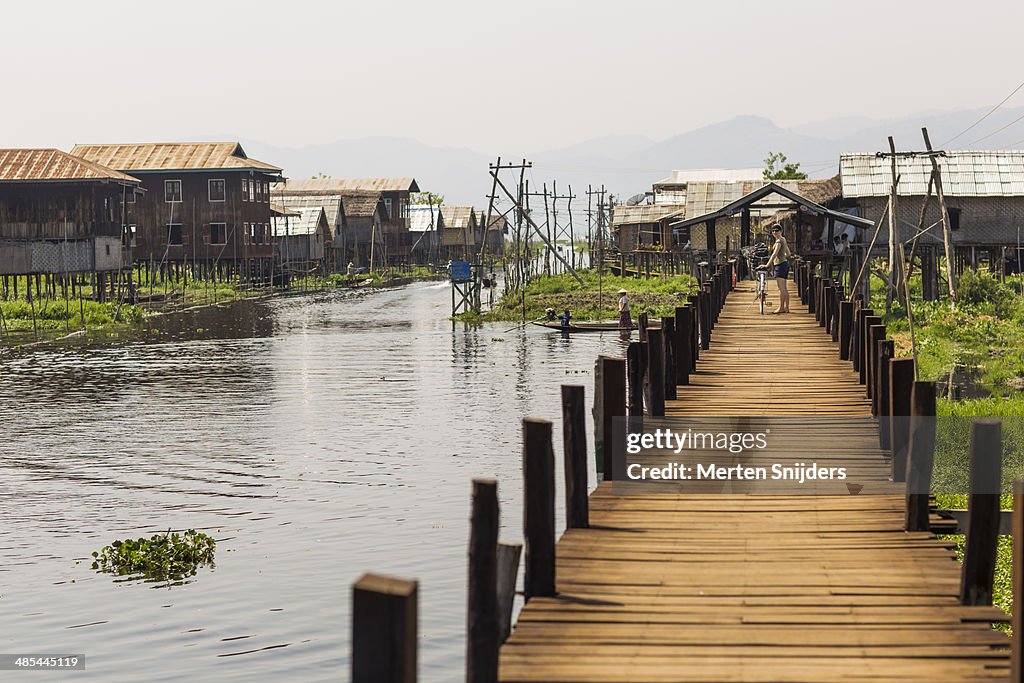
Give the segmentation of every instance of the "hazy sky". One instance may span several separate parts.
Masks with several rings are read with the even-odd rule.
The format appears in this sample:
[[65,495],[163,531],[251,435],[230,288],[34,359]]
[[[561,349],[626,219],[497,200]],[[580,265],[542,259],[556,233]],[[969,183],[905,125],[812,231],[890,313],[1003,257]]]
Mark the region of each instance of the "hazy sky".
[[[1018,1],[764,1],[692,2],[522,0],[498,3],[464,0],[421,2],[191,2],[76,2],[5,3],[0,68],[5,96],[0,108],[0,146],[71,146],[77,142],[176,140],[224,133],[287,147],[371,135],[409,136],[430,144],[529,153],[611,133],[636,133],[659,139],[742,113],[765,115],[784,127],[839,116],[897,117],[925,110],[986,106],[996,103],[1024,79],[1021,45],[1024,4]],[[1024,90],[1008,106],[1024,104]]]

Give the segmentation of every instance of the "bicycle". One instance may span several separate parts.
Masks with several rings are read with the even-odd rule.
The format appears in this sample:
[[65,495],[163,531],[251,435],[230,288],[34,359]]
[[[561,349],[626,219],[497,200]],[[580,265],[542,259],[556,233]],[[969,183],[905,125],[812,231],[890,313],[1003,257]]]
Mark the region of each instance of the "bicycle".
[[759,302],[760,314],[764,315],[767,302],[767,269],[764,265],[756,267],[757,286],[754,300]]

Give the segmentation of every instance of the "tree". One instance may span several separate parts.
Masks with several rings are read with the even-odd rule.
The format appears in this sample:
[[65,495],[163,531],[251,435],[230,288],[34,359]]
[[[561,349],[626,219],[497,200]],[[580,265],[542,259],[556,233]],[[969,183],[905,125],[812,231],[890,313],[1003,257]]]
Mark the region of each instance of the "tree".
[[329,175],[327,175],[322,172],[319,172],[315,175],[311,176],[311,179],[329,179],[332,177]]
[[414,193],[411,198],[413,204],[440,206],[444,201],[444,196],[430,192],[420,192],[418,193]]
[[770,152],[768,157],[764,159],[766,167],[763,171],[763,178],[766,180],[804,180],[808,178],[807,174],[799,170],[800,163],[787,163],[787,157],[782,152]]

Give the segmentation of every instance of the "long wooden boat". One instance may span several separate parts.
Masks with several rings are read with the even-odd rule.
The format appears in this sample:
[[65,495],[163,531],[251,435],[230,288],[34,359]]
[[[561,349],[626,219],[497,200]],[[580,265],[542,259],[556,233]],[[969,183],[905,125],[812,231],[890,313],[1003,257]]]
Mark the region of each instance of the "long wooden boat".
[[[532,321],[532,324],[556,331],[571,333],[634,330],[636,326],[628,327],[620,327],[618,322],[571,322],[567,328],[562,326],[561,321]],[[660,328],[660,325],[649,325],[649,328]]]

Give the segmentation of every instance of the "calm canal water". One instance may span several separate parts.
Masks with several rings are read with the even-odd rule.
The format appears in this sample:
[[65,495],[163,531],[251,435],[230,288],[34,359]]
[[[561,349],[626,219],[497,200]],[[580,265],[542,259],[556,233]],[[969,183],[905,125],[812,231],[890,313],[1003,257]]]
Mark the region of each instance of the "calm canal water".
[[[505,333],[510,324],[452,328],[448,283],[420,283],[392,290],[336,293],[281,299],[155,320],[147,338],[103,346],[63,346],[0,357],[0,652],[86,653],[87,668],[75,680],[331,681],[349,678],[350,584],[367,570],[420,579],[420,679],[451,682],[463,676],[466,552],[472,477],[498,478],[503,540],[521,540],[520,417],[531,415],[556,419],[555,443],[560,462],[559,384],[583,383],[591,400],[593,361],[598,354],[622,350],[616,335],[564,337],[537,328]],[[170,529],[203,529],[218,539],[216,569],[203,569],[186,584],[170,588],[98,574],[89,568],[91,552],[115,540]],[[23,680],[67,680],[67,674],[25,673]]]

